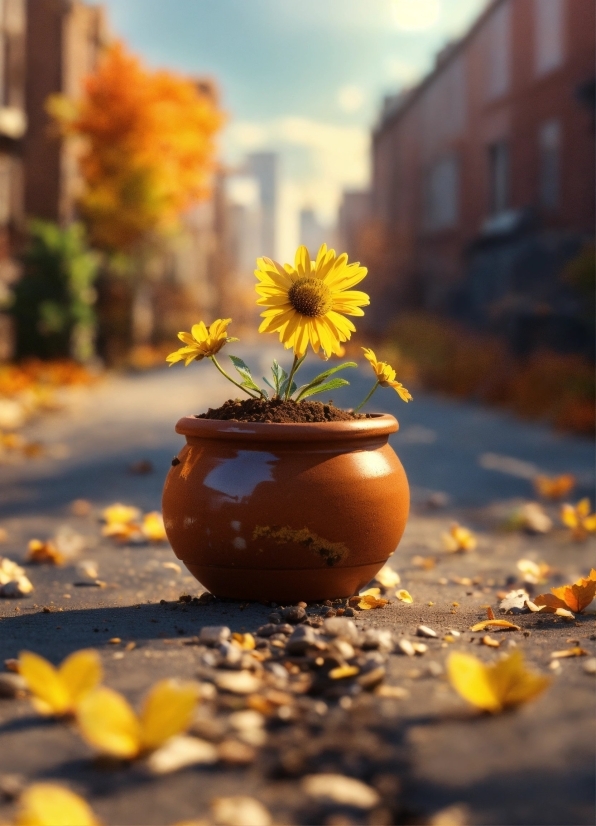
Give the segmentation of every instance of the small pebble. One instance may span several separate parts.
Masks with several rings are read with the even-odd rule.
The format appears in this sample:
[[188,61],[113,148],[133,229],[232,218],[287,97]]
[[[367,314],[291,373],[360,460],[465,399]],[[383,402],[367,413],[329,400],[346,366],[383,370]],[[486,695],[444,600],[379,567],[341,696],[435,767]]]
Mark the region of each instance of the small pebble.
[[282,609],[281,613],[282,619],[289,623],[296,624],[303,622],[307,617],[305,608],[297,605]]
[[417,636],[428,638],[437,638],[437,634],[434,630],[429,627],[425,625],[421,625],[417,627],[416,632]]
[[358,643],[359,637],[358,631],[353,621],[342,617],[334,617],[325,620],[323,624],[323,632],[327,635],[333,637],[341,637],[351,642]]
[[270,623],[279,624],[282,622],[282,618],[280,613],[276,612],[272,612],[269,616],[269,621]]
[[201,644],[212,646],[217,646],[231,638],[231,631],[229,627],[225,626],[205,626],[200,630],[199,639]]
[[443,667],[438,662],[434,661],[430,661],[427,665],[427,671],[430,677],[440,677],[443,673]]
[[19,674],[11,673],[2,673],[0,676],[0,698],[11,699],[17,698],[25,696],[25,692],[27,685],[24,679]]
[[301,783],[302,790],[307,797],[313,798],[323,803],[347,806],[365,810],[371,809],[380,803],[380,796],[373,788],[354,778],[338,774],[323,773],[305,776]]
[[596,657],[591,657],[585,661],[583,665],[583,669],[586,674],[592,675],[596,675]]
[[318,641],[318,637],[313,629],[308,625],[301,625],[296,628],[288,639],[286,645],[286,653],[292,655],[303,655],[310,647],[315,646]]
[[277,634],[279,629],[279,625],[274,623],[269,623],[262,626],[257,629],[256,635],[260,637],[270,637],[274,634]]
[[391,630],[384,629],[369,628],[365,630],[361,644],[363,649],[380,649],[390,651],[393,647],[393,638]]
[[347,607],[344,612],[345,617],[352,617],[356,615],[356,611],[352,608],[351,607]]
[[406,639],[401,639],[397,644],[396,648],[398,652],[403,654],[407,656],[415,656],[416,651],[415,651],[414,647],[410,641]]

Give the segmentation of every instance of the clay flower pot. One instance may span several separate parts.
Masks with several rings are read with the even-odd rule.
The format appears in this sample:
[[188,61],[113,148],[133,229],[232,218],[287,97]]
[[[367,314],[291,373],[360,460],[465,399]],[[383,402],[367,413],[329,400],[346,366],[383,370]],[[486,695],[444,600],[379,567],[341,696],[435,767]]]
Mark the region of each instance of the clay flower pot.
[[281,602],[314,601],[351,596],[372,579],[395,550],[405,528],[409,507],[409,488],[404,470],[387,437],[399,428],[396,419],[389,415],[376,415],[368,419],[306,424],[270,424],[212,420],[184,417],[176,424],[176,431],[186,437],[186,442],[168,475],[163,492],[163,513],[167,535],[177,556],[208,590],[220,597]]

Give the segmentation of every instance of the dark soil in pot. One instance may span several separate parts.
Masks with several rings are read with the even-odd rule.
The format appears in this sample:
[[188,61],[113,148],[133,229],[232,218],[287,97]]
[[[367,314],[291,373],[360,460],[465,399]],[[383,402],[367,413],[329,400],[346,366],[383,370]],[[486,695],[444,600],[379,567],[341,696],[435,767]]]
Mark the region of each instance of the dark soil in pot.
[[354,413],[336,408],[331,402],[326,404],[316,401],[305,401],[297,402],[293,400],[271,399],[252,399],[236,400],[231,399],[225,402],[220,408],[210,409],[205,413],[195,416],[201,419],[269,423],[321,423],[325,422],[359,420],[369,418],[367,414]]

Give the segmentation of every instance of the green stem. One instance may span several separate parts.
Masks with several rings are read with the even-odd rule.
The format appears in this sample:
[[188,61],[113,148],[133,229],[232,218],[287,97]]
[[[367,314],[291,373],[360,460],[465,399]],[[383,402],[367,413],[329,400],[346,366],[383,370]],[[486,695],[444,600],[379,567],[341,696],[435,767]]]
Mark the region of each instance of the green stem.
[[361,409],[370,399],[378,387],[380,383],[377,381],[374,385],[371,390],[361,403],[356,407],[353,410],[354,413]]
[[244,387],[225,372],[214,356],[210,356],[211,360],[222,375],[241,390],[249,395],[252,399],[260,398],[254,395],[245,387]]
[[295,353],[294,359],[287,381],[287,386],[285,394],[285,400],[289,400],[291,393],[291,388],[294,376],[298,368],[304,359],[304,357],[299,358]]

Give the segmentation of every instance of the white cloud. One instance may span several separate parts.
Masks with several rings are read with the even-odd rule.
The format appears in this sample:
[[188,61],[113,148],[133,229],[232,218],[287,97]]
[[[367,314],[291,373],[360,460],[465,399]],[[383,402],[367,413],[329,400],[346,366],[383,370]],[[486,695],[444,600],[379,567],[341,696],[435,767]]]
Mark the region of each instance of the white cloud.
[[399,58],[393,57],[388,57],[385,62],[385,67],[388,78],[404,86],[409,86],[415,83],[421,76],[422,72],[422,68]]
[[364,92],[359,86],[353,85],[346,85],[341,87],[338,93],[338,102],[341,109],[348,113],[352,113],[358,111],[363,105],[365,98]]
[[392,12],[394,21],[396,25],[400,30],[413,32],[426,30],[433,27],[438,23],[441,16],[442,8],[442,0],[392,0]]

